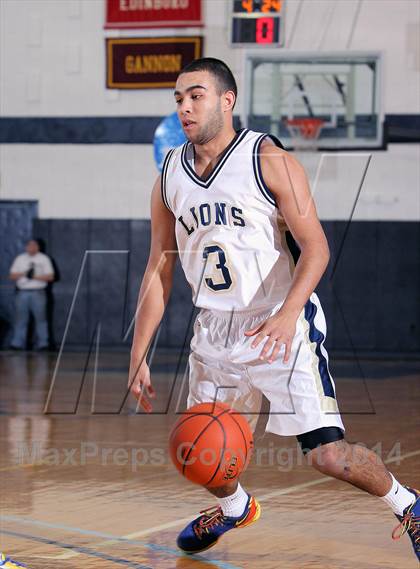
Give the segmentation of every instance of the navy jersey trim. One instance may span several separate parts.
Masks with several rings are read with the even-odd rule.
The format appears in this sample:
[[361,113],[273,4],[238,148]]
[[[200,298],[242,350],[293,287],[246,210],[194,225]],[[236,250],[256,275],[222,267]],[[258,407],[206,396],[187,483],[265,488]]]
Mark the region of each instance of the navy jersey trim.
[[309,337],[310,341],[316,344],[315,352],[318,358],[318,369],[323,387],[324,395],[335,399],[335,392],[333,383],[329,371],[327,359],[322,352],[321,347],[325,340],[325,336],[321,331],[316,328],[314,321],[318,308],[310,299],[306,303],[304,309],[304,316],[309,325]]
[[261,145],[263,141],[266,137],[270,137],[273,141],[278,147],[283,148],[281,142],[275,137],[271,135],[263,134],[257,139],[254,145],[253,152],[253,168],[256,182],[258,187],[262,194],[269,203],[275,207],[277,207],[277,203],[273,194],[265,183],[262,173],[260,157],[260,151]]
[[167,197],[166,184],[166,178],[168,167],[170,160],[170,159],[173,154],[175,149],[171,149],[167,154],[164,160],[161,177],[161,192],[162,200],[166,207],[170,210],[171,210]]
[[227,161],[237,147],[243,140],[248,132],[248,129],[243,129],[238,132],[237,138],[232,141],[230,149],[228,145],[226,152],[214,169],[209,177],[205,180],[204,180],[198,176],[188,161],[186,156],[190,143],[188,142],[184,144],[181,153],[181,163],[186,174],[197,184],[204,188],[209,188],[212,183]]
[[329,427],[322,427],[296,436],[301,447],[303,454],[306,454],[317,447],[344,439],[344,434],[341,428],[331,426]]
[[281,142],[279,138],[272,134],[268,134],[267,136],[274,142],[276,146],[284,150],[285,150],[285,148]]
[[285,231],[285,236],[286,244],[295,265],[296,266],[300,256],[300,249],[292,234],[289,229]]

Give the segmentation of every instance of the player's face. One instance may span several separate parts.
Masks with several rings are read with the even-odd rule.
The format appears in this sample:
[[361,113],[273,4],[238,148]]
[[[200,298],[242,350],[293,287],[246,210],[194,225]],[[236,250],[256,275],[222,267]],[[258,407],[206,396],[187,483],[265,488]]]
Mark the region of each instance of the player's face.
[[222,109],[222,97],[217,91],[217,87],[216,78],[206,71],[200,71],[182,74],[178,77],[174,94],[177,107],[177,113],[185,134],[188,139],[194,144],[202,145],[213,139],[220,131],[223,127],[224,123],[224,117]]

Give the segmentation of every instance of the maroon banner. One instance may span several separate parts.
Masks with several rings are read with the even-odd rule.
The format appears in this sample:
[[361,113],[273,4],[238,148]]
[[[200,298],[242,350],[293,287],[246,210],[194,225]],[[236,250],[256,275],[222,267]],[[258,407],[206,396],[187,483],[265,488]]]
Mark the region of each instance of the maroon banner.
[[183,67],[192,61],[202,56],[202,37],[171,37],[149,38],[106,38],[107,64],[107,79],[106,83],[108,88],[121,89],[171,88],[175,86],[176,79]]
[[106,0],[106,20],[105,27],[121,29],[128,28],[151,28],[180,27],[203,26],[202,19],[201,0]]

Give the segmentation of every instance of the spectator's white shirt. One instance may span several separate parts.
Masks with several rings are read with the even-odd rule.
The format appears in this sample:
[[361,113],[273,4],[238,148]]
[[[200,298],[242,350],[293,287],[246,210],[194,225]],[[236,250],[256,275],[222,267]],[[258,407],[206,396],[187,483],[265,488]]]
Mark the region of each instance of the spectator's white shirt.
[[[37,276],[54,275],[54,270],[50,258],[46,255],[40,252],[34,255],[30,255],[26,253],[21,254],[16,257],[10,269],[10,273],[26,273],[32,266],[34,269],[34,275]],[[16,282],[17,288],[21,290],[37,290],[46,288],[48,283],[39,280],[29,279],[25,276],[19,278]]]

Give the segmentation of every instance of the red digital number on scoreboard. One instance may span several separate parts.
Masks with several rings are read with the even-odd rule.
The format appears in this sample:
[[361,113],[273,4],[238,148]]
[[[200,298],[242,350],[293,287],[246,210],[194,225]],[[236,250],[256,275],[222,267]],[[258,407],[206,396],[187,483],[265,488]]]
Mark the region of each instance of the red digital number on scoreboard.
[[273,43],[274,33],[274,18],[258,18],[256,25],[256,42],[259,44],[269,43]]

